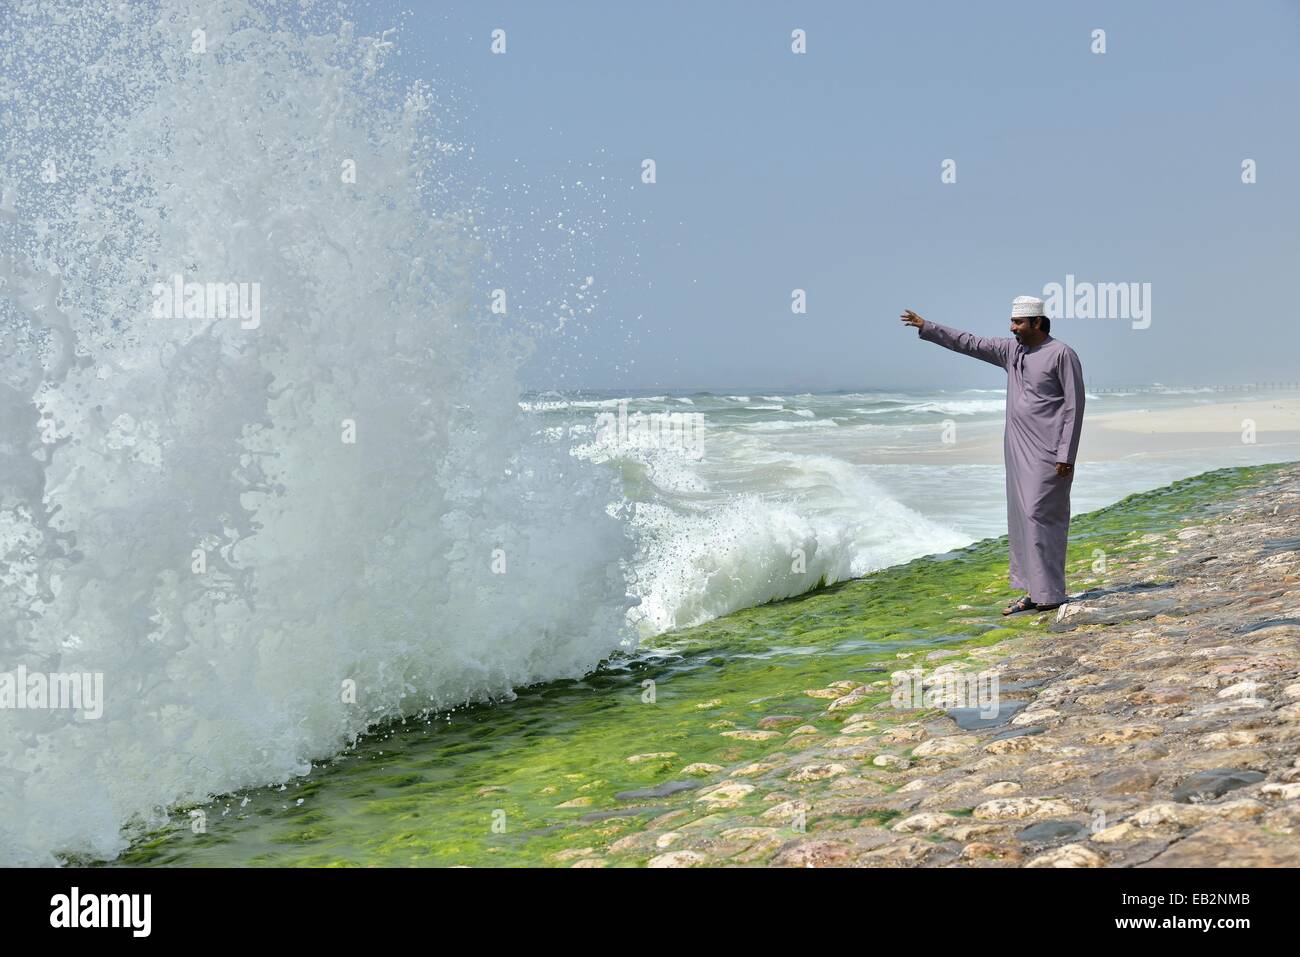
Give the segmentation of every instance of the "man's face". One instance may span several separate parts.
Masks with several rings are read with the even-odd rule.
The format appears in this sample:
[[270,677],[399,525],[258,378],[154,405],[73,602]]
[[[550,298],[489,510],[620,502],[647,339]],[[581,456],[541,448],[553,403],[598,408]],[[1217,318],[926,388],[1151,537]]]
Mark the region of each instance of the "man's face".
[[1011,330],[1018,343],[1023,344],[1033,339],[1036,334],[1036,323],[1033,318],[1018,317],[1011,320]]

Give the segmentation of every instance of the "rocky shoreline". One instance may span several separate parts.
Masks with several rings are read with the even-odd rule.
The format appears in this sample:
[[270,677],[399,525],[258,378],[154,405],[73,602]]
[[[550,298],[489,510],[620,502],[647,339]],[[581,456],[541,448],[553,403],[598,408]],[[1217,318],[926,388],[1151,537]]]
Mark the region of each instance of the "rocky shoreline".
[[[1134,539],[1142,554],[1092,578],[1092,586],[1057,611],[1038,616],[1038,628],[984,647],[898,653],[901,669],[923,668],[931,682],[955,675],[996,672],[1000,700],[994,716],[984,719],[970,709],[899,709],[886,697],[891,681],[846,678],[803,693],[827,703],[817,719],[770,713],[753,727],[718,731],[738,741],[768,742],[773,750],[735,767],[699,763],[679,768],[664,786],[692,787],[692,800],[601,846],[574,847],[551,856],[560,866],[876,866],[987,867],[1300,866],[1300,464],[1280,468],[1265,485],[1241,491],[1211,519]],[[672,761],[671,751],[628,756],[629,762]]]

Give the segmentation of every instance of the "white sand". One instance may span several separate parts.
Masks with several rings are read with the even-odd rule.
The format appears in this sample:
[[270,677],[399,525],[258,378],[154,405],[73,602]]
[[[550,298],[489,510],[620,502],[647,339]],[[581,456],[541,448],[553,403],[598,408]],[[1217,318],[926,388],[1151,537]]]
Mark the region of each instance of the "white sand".
[[[1198,454],[1213,460],[1220,451],[1227,466],[1251,437],[1244,420],[1254,421],[1253,445],[1262,453],[1260,461],[1300,460],[1300,395],[1279,398],[1206,402],[1155,411],[1137,410],[1092,414],[1085,412],[1078,459],[1080,463],[1107,461],[1129,457]],[[932,449],[867,449],[855,460],[875,464],[985,464],[1002,462],[1002,426],[957,424],[957,441],[951,444],[936,443]]]

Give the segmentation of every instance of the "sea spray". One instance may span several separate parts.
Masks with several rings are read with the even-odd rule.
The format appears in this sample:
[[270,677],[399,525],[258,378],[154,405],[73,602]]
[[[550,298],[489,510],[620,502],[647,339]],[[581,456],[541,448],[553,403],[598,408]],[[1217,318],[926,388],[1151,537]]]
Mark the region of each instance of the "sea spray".
[[[520,414],[515,372],[529,343],[476,309],[473,267],[485,255],[471,210],[455,204],[441,163],[446,151],[429,90],[396,85],[382,66],[392,39],[358,36],[351,26],[288,4],[160,2],[156,4],[17,5],[0,26],[0,46],[11,59],[0,82],[3,176],[0,189],[0,669],[104,673],[103,718],[88,722],[72,711],[28,710],[0,713],[0,864],[51,864],[59,854],[111,857],[125,846],[124,823],[155,824],[170,806],[303,773],[379,719],[510,694],[514,686],[584,673],[613,651],[630,646],[624,568],[632,549],[608,472],[570,456],[566,445],[535,434]],[[259,323],[193,311],[154,317],[153,290],[176,276],[201,284],[258,283]]]

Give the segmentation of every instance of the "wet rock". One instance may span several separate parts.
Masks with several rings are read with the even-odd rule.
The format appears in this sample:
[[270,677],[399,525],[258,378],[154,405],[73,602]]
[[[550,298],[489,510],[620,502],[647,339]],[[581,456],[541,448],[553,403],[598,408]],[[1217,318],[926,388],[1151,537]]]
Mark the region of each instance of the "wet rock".
[[1170,826],[1177,828],[1197,826],[1213,817],[1212,812],[1206,807],[1168,802],[1161,802],[1140,809],[1128,818],[1130,824],[1140,828],[1154,828]]
[[954,735],[945,737],[931,739],[920,744],[912,751],[913,757],[932,757],[958,755],[972,750],[978,743],[978,738],[972,735]]
[[1232,790],[1264,780],[1265,775],[1257,771],[1241,770],[1233,768],[1215,768],[1194,774],[1181,783],[1174,791],[1174,800],[1183,803],[1196,803],[1213,800]]
[[1209,750],[1217,750],[1243,747],[1257,744],[1266,739],[1267,732],[1245,729],[1220,732],[1215,732],[1201,736],[1199,743],[1202,748]]
[[755,777],[776,769],[781,766],[778,762],[756,762],[741,767],[734,770],[729,773],[729,777]]
[[1148,836],[1131,821],[1123,821],[1114,825],[1106,827],[1091,834],[1090,840],[1099,843],[1120,843],[1141,840]]
[[648,827],[651,830],[664,828],[685,817],[689,816],[691,812],[685,808],[680,808],[662,815],[649,822]]
[[629,790],[615,793],[615,798],[619,800],[641,800],[666,797],[679,792],[692,790],[698,788],[699,784],[695,782],[679,781],[669,781],[653,787]]
[[790,822],[795,820],[801,815],[805,815],[811,810],[811,806],[808,802],[801,800],[791,800],[776,805],[761,814],[760,818],[767,821]]
[[699,794],[695,800],[705,802],[716,808],[735,808],[741,806],[745,798],[749,796],[755,789],[753,785],[740,782],[727,782],[707,789]]
[[994,736],[992,740],[997,741],[1005,740],[1018,737],[1042,734],[1048,730],[1046,726],[1035,726],[1031,725],[1006,730]]
[[1243,635],[1271,629],[1279,629],[1300,628],[1300,618],[1283,618],[1278,619],[1259,621],[1241,628],[1239,634]]
[[644,851],[656,846],[657,835],[652,831],[642,831],[630,834],[617,840],[610,844],[608,849],[610,853],[619,854],[635,851]]
[[986,710],[974,707],[949,709],[946,713],[957,725],[959,729],[966,731],[981,730],[1000,727],[1006,724],[1020,711],[1026,706],[1024,701],[1001,701],[996,708]]
[[1183,756],[1180,760],[1184,770],[1193,771],[1224,769],[1253,769],[1269,764],[1270,758],[1268,752],[1257,749],[1234,749],[1236,750],[1213,751]]
[[828,706],[827,711],[831,713],[858,706],[867,700],[867,696],[863,694],[852,693],[837,699]]
[[1269,830],[1277,833],[1293,835],[1300,834],[1300,801],[1281,806],[1269,812],[1262,817],[1260,823]]
[[1099,745],[1107,745],[1141,740],[1158,736],[1164,733],[1164,727],[1154,724],[1140,724],[1112,728],[1093,733],[1084,739],[1089,743]]
[[904,725],[883,732],[880,736],[881,741],[888,744],[902,744],[921,741],[929,737],[928,732],[919,725]]
[[756,723],[759,729],[778,729],[785,726],[793,724],[798,724],[803,719],[798,716],[790,715],[770,715],[762,718]]
[[720,835],[723,839],[751,841],[755,840],[765,840],[781,836],[777,828],[747,826],[723,830]]
[[650,752],[652,753],[637,754],[626,757],[626,761],[631,764],[636,764],[651,761],[666,760],[678,757],[677,752]]
[[873,796],[886,793],[887,788],[879,782],[852,775],[845,775],[832,778],[826,786],[830,791],[858,796]]
[[801,867],[842,866],[852,862],[855,856],[853,845],[846,842],[827,839],[806,839],[793,842],[783,847],[771,861],[775,866]]
[[733,820],[727,815],[718,813],[711,813],[684,823],[677,829],[686,833],[695,840],[697,833],[706,833],[715,830],[720,826]]
[[711,854],[735,863],[751,863],[764,860],[780,848],[787,838],[777,828],[746,826],[725,829],[720,833],[718,842],[710,847]]
[[1081,844],[1071,844],[1049,851],[1030,860],[1026,867],[1081,868],[1095,868],[1105,866],[1105,859],[1097,852]]
[[1146,705],[1157,705],[1180,704],[1188,701],[1190,697],[1187,692],[1177,689],[1144,689],[1128,695],[1126,699],[1129,704],[1137,706]]
[[589,796],[580,796],[555,806],[558,809],[570,809],[590,806],[593,802],[593,798]]
[[1076,803],[1066,799],[1037,797],[992,799],[977,806],[972,813],[974,817],[981,820],[995,820],[1022,819],[1041,820],[1070,815],[1077,810]]
[[780,733],[775,731],[746,730],[722,731],[720,736],[731,738],[736,740],[753,741],[763,741],[781,737]]
[[682,769],[681,773],[694,776],[705,776],[719,772],[724,770],[723,766],[701,762],[697,762],[688,765]]
[[597,851],[591,847],[567,849],[550,855],[551,859],[559,863],[564,863],[568,861],[583,857],[596,855]]
[[1072,780],[1089,775],[1093,770],[1092,765],[1066,760],[1060,760],[1034,766],[1026,769],[1025,774],[1040,783],[1056,784]]
[[1068,820],[1051,820],[1037,823],[1016,833],[1016,839],[1025,843],[1051,843],[1061,840],[1070,840],[1077,837],[1086,830],[1085,825],[1076,821]]
[[696,851],[688,850],[670,852],[651,858],[646,865],[651,868],[679,868],[700,866],[708,862],[707,856]]
[[1091,610],[1084,602],[1072,601],[1061,605],[1057,612],[1055,623],[1060,624],[1078,615],[1089,613]]
[[982,789],[984,793],[994,796],[1005,796],[1017,793],[1023,788],[1019,783],[1011,781],[998,781],[991,784]]
[[965,845],[961,853],[961,858],[970,861],[985,859],[1017,863],[1023,859],[1023,852],[1016,846],[979,841]]
[[1199,867],[1211,861],[1215,867],[1300,867],[1300,843],[1290,838],[1270,835],[1253,824],[1224,822],[1203,827],[1173,844],[1140,867]]
[[848,773],[849,769],[845,765],[832,763],[828,764],[811,764],[803,766],[787,777],[790,782],[799,782],[818,781]]
[[1236,683],[1224,688],[1217,693],[1217,697],[1222,699],[1235,698],[1255,698],[1267,689],[1267,685],[1248,680]]
[[1111,795],[1137,794],[1150,791],[1159,779],[1159,773],[1144,767],[1132,766],[1113,769],[1096,776],[1093,780],[1094,785],[1100,792]]
[[869,851],[859,859],[862,866],[893,866],[921,864],[938,853],[937,845],[926,840],[918,838],[905,838],[905,839],[880,846]]
[[923,812],[903,818],[892,825],[891,829],[896,832],[903,833],[931,833],[956,823],[959,819],[949,814],[930,812]]
[[1300,783],[1283,783],[1271,782],[1263,785],[1260,790],[1261,794],[1267,798],[1274,800],[1288,801],[1300,798]]
[[1216,804],[1202,806],[1220,820],[1235,820],[1239,821],[1252,820],[1263,815],[1267,809],[1266,805],[1260,801],[1249,798],[1245,798],[1237,800]]
[[1130,601],[1112,605],[1088,605],[1062,615],[1061,611],[1070,606],[1063,606],[1049,627],[1050,631],[1067,631],[1086,625],[1107,625],[1122,624],[1154,618],[1159,615],[1182,614],[1201,609],[1200,603],[1189,601],[1184,602],[1174,598],[1152,598],[1145,601]]
[[982,749],[992,755],[999,755],[1020,754],[1035,750],[1035,742],[1033,738],[1028,736],[999,739],[995,738]]
[[871,762],[873,766],[879,767],[892,770],[906,770],[912,766],[910,761],[905,758],[892,754],[879,754],[874,757]]

